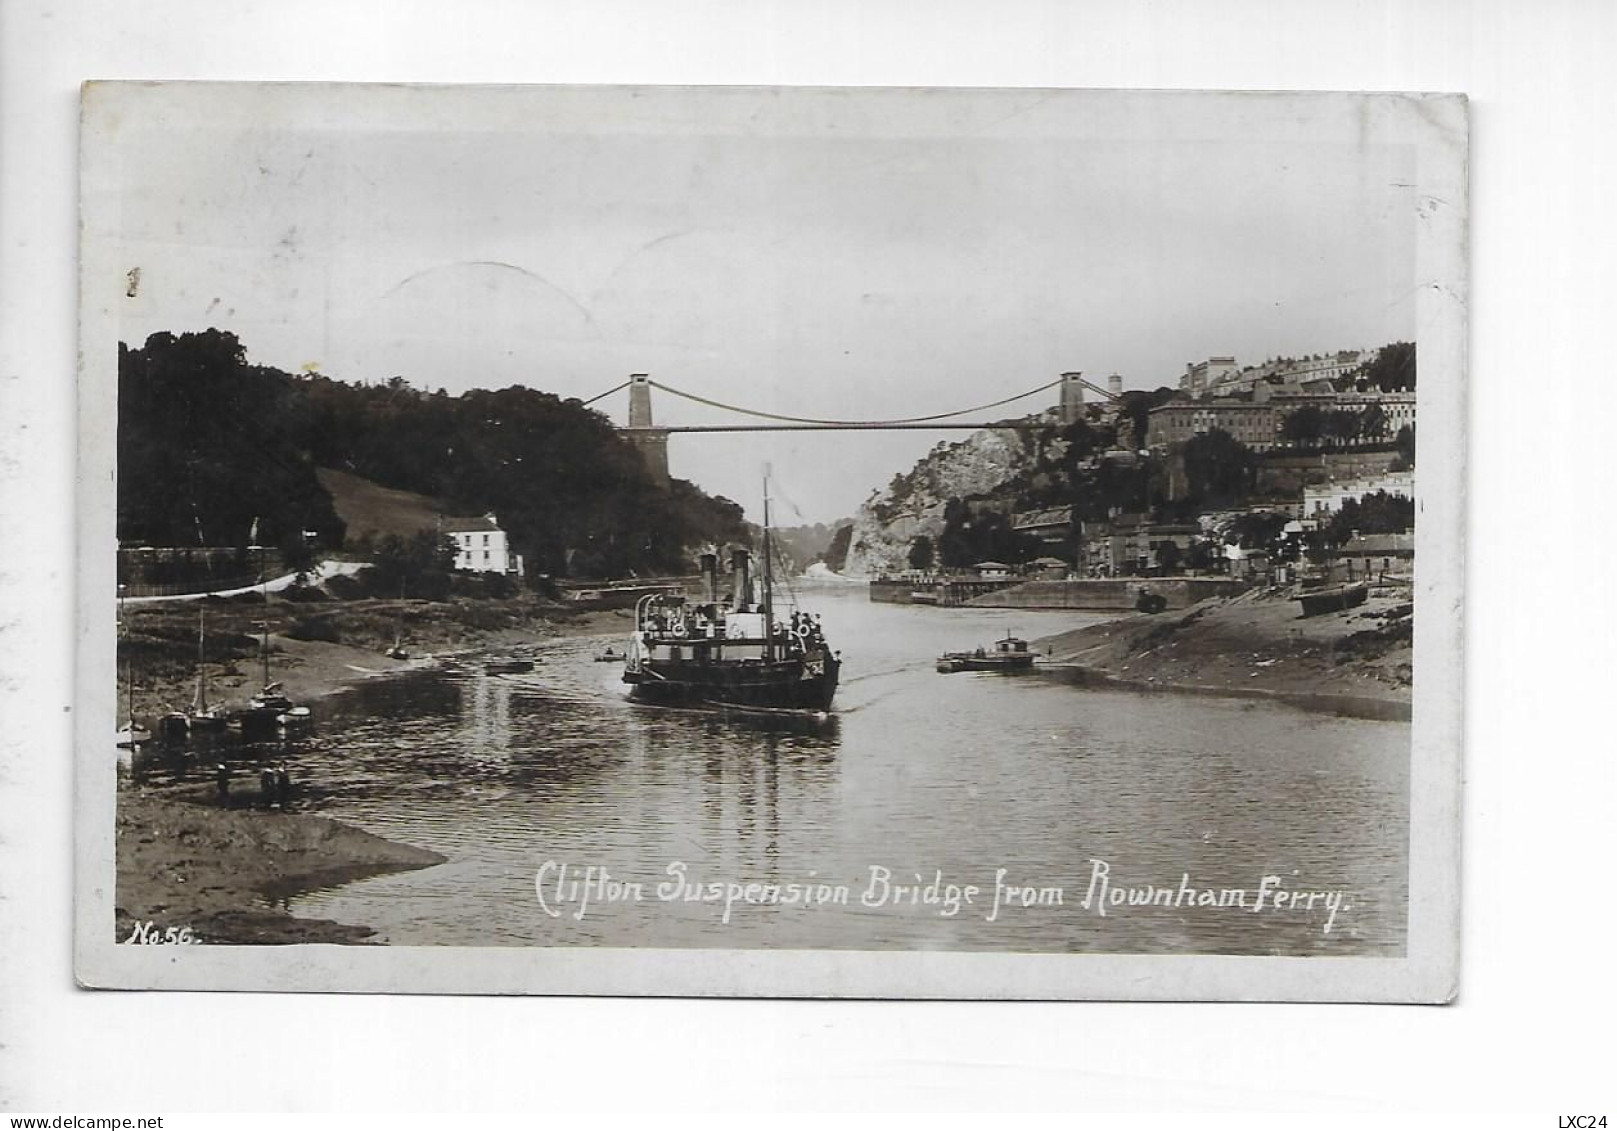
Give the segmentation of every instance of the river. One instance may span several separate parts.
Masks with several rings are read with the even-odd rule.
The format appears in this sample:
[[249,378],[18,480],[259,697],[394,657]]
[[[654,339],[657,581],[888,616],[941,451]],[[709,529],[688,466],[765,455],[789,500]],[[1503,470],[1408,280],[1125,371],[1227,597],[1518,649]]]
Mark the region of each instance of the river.
[[804,593],[845,662],[833,717],[820,724],[797,724],[637,706],[626,701],[618,664],[594,662],[594,652],[622,637],[550,640],[533,674],[486,676],[478,664],[370,682],[331,700],[320,729],[294,752],[311,810],[448,857],[439,867],[369,879],[292,898],[293,913],[371,926],[389,944],[906,949],[1048,952],[1401,955],[1406,936],[1409,723],[1336,717],[1270,702],[1078,687],[1050,675],[936,674],[938,652],[986,644],[1009,631],[1030,639],[1105,619],[1075,611],[973,610],[870,604],[859,588]]

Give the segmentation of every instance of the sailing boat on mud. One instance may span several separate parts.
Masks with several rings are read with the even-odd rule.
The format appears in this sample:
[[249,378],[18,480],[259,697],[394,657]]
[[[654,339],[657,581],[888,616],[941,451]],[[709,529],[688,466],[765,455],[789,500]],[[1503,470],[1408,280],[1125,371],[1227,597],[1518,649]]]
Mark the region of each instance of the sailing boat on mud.
[[705,591],[703,601],[692,605],[684,594],[652,593],[637,602],[623,678],[636,701],[668,705],[714,705],[772,711],[825,712],[830,709],[840,674],[840,654],[831,651],[817,617],[793,609],[785,622],[776,618],[769,507],[766,486],[761,579],[754,579],[750,552],[742,547],[732,550],[732,590],[725,600],[718,593],[717,552],[704,553],[700,559]]
[[[127,720],[116,729],[116,746],[119,751],[129,751],[130,754],[119,754],[119,763],[126,768],[131,764],[133,752],[142,744],[151,741],[151,731],[138,725],[135,719],[135,707],[133,665],[132,660],[125,660],[125,683],[127,691]],[[119,650],[126,648],[127,619],[124,613],[124,599],[125,585],[119,584],[118,623]]]
[[[282,683],[271,680],[268,608],[268,588],[266,579],[263,583],[264,612],[265,616],[262,624],[261,653],[263,685],[260,692],[250,697],[247,708],[240,716],[243,739],[250,740],[276,736],[284,729],[307,723],[311,716],[310,708],[296,704],[286,695]],[[261,578],[265,575],[261,561]]]
[[384,654],[393,659],[404,660],[409,658],[409,653],[403,648],[404,626],[404,604],[406,588],[406,582],[401,579],[400,596],[400,602],[395,621],[395,634],[392,646]]
[[224,710],[216,706],[210,705],[207,694],[205,636],[205,607],[199,607],[199,623],[196,685],[188,718],[190,733],[219,733],[227,727],[227,716]]
[[126,663],[126,682],[128,697],[127,709],[128,713],[126,722],[116,730],[116,744],[119,749],[132,751],[139,746],[151,740],[151,732],[138,724],[135,720],[134,683],[132,663]]

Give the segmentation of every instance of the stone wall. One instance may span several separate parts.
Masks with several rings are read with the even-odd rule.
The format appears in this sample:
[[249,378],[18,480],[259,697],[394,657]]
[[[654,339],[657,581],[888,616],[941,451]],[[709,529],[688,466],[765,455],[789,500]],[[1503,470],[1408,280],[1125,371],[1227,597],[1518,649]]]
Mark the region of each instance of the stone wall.
[[1115,578],[1111,579],[1074,579],[1059,581],[1031,581],[971,600],[968,604],[975,607],[1040,608],[1060,608],[1110,610],[1133,610],[1142,591],[1165,597],[1170,609],[1185,608],[1207,598],[1233,596],[1248,589],[1247,583],[1226,578]]

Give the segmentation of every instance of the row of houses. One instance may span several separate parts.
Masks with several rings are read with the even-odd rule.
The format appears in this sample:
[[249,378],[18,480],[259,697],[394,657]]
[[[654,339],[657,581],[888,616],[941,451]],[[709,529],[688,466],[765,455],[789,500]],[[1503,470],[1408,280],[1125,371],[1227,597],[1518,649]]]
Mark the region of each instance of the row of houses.
[[1258,392],[1215,399],[1174,399],[1149,411],[1146,438],[1147,447],[1158,451],[1216,430],[1224,431],[1258,453],[1297,445],[1285,438],[1285,421],[1295,413],[1310,406],[1324,412],[1346,411],[1362,416],[1367,425],[1374,423],[1359,439],[1373,441],[1395,438],[1401,428],[1415,424],[1416,396],[1414,392],[1273,392],[1263,385]]
[[1379,351],[1344,350],[1300,359],[1275,359],[1256,366],[1239,367],[1233,357],[1214,357],[1202,362],[1188,362],[1178,387],[1192,397],[1207,394],[1218,397],[1249,393],[1263,386],[1278,386],[1297,391],[1333,392],[1342,387],[1360,369],[1376,358]]
[[[1062,563],[1081,576],[1103,577],[1156,572],[1185,563],[1219,517],[1206,515],[1201,523],[1158,522],[1143,514],[1117,514],[1104,522],[1075,522],[1071,505],[1015,513],[1010,524],[1017,533],[1037,539],[1049,555],[1037,560],[1046,572]],[[1290,521],[1287,529],[1296,535],[1316,528],[1349,501],[1380,493],[1413,499],[1414,473],[1389,471],[1307,486],[1300,501],[1257,505],[1249,510],[1284,514]],[[1261,551],[1254,556],[1235,547],[1221,547],[1226,569],[1239,577],[1267,564]],[[1345,556],[1381,552],[1356,538],[1340,552]],[[1412,554],[1412,540],[1408,546],[1385,551],[1393,558],[1405,557],[1405,548]]]

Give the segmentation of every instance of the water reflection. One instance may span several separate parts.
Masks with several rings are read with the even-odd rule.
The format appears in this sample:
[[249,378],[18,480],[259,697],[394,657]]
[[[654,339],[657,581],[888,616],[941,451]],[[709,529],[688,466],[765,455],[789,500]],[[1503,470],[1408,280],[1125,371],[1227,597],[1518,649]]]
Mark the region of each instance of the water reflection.
[[[1015,631],[1029,637],[1082,623],[1085,614],[908,609],[849,601],[826,613],[847,662],[836,713],[826,720],[639,707],[625,700],[617,666],[592,662],[604,639],[554,642],[533,674],[489,676],[474,667],[364,685],[338,704],[299,757],[319,809],[375,832],[444,853],[450,861],[437,868],[369,880],[292,901],[298,913],[375,926],[392,943],[873,948],[1232,953],[1383,954],[1401,951],[1406,920],[1408,725],[1329,717],[1269,703],[1076,688],[1046,680],[934,673],[936,653]],[[844,885],[845,905],[744,905],[724,910],[702,901],[595,902],[581,918],[551,916],[536,905],[534,874],[546,861],[602,870],[653,893],[676,863],[695,881]],[[1291,886],[1342,889],[1353,906],[1324,934],[1322,914],[1256,917],[1249,911],[1150,906],[1104,916],[1077,907],[1093,860],[1107,861],[1121,881],[1253,888],[1267,874]],[[1061,906],[1009,909],[991,920],[983,903],[948,917],[927,904],[860,906],[875,867],[918,889],[933,879],[978,887],[984,902],[1006,881],[1062,888]]]

